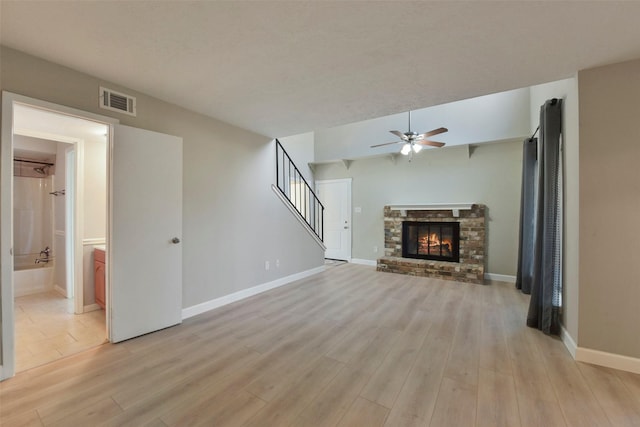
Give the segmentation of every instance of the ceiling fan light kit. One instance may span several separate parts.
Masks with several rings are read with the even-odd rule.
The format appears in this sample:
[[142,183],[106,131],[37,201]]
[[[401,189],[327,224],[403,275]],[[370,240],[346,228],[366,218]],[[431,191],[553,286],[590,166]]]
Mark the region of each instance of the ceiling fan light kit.
[[423,149],[422,145],[415,143],[406,142],[403,146],[401,150],[401,154],[405,155],[409,155],[412,152],[417,154],[418,153]]
[[411,131],[411,110],[408,113],[408,131],[404,133],[396,130],[389,131],[394,135],[400,138],[400,141],[396,141],[387,143],[372,145],[371,148],[401,143],[404,143],[401,149],[400,153],[404,155],[408,155],[413,152],[417,154],[422,150],[423,146],[441,147],[445,145],[445,143],[429,140],[428,137],[447,132],[447,128],[442,127],[420,134]]

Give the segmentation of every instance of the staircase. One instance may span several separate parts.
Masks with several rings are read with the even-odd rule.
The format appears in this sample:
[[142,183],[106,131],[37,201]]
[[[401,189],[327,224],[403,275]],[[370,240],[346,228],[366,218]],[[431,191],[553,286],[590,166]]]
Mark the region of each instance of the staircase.
[[279,193],[288,203],[291,210],[297,213],[299,220],[307,225],[310,232],[312,232],[319,241],[323,243],[323,229],[324,207],[278,140],[276,138],[276,188]]

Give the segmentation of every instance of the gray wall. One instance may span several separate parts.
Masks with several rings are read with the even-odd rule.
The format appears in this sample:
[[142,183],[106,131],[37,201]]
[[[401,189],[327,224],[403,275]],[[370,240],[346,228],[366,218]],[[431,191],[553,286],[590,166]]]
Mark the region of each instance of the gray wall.
[[[315,180],[353,178],[352,188],[353,214],[353,258],[372,260],[384,255],[383,206],[390,204],[407,204],[464,202],[481,203],[487,206],[488,245],[486,271],[495,274],[515,275],[516,271],[521,171],[522,143],[519,139],[510,142],[492,143],[471,147],[470,156],[467,146],[454,147],[422,151],[409,162],[406,156],[397,156],[395,163],[388,157],[379,157],[354,161],[347,170],[342,163],[323,164],[316,167]],[[355,207],[361,207],[362,213],[355,213]],[[378,247],[378,253],[374,252],[374,246]]]
[[627,62],[579,72],[580,160],[580,244],[579,346],[587,348],[640,358],[640,224],[638,220],[640,209],[640,128],[640,60]]
[[[0,89],[116,118],[123,124],[179,136],[184,139],[183,216],[183,306],[187,307],[237,291],[322,265],[324,253],[270,189],[275,173],[274,143],[270,139],[99,79],[2,46]],[[98,108],[98,90],[101,85],[136,96],[138,117],[131,117]],[[271,261],[272,269],[265,272],[264,263],[267,259]],[[280,259],[280,268],[275,268],[275,259]]]

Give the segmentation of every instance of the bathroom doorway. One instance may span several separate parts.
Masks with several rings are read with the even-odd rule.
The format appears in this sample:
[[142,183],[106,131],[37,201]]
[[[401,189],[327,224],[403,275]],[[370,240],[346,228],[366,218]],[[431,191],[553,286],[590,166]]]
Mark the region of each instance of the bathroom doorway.
[[13,107],[13,254],[14,266],[13,277],[15,325],[15,371],[19,372],[104,343],[107,336],[105,307],[96,303],[95,288],[94,250],[105,250],[107,223],[107,153],[108,125],[16,102]]
[[[76,232],[72,246],[74,254],[74,305],[82,304],[83,314],[100,306],[95,296],[99,283],[85,280],[95,271],[89,269],[102,240],[106,244],[101,268],[104,273],[103,287],[106,322],[105,340],[115,343],[163,329],[181,323],[182,317],[182,146],[183,138],[119,124],[119,120],[4,91],[2,95],[2,125],[0,137],[0,285],[1,348],[0,381],[15,375],[16,338],[13,275],[13,142],[16,125],[13,119],[15,108],[21,105],[101,124],[107,126],[107,172],[96,173],[99,168],[90,167],[87,162],[89,145],[73,141],[76,159],[76,200],[84,200],[83,204],[75,203],[73,228]],[[87,210],[105,202],[101,192],[88,190],[87,176],[103,176],[107,175],[107,208],[94,210],[95,215]],[[106,219],[106,239],[88,234],[89,222],[101,215]],[[162,174],[149,173],[151,165],[147,160],[150,152],[154,153],[154,168],[161,164]],[[43,136],[44,131],[34,130],[33,137]],[[79,298],[79,292],[84,292],[83,298]],[[69,135],[59,131],[57,135]]]

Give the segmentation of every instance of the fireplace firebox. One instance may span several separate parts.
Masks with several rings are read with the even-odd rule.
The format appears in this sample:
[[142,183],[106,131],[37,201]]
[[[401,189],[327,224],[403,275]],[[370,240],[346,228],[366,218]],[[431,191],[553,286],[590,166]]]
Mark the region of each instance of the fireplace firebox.
[[402,224],[402,256],[406,258],[412,258],[443,261],[459,262],[459,239],[460,235],[459,226],[459,222],[424,222],[404,221]]

